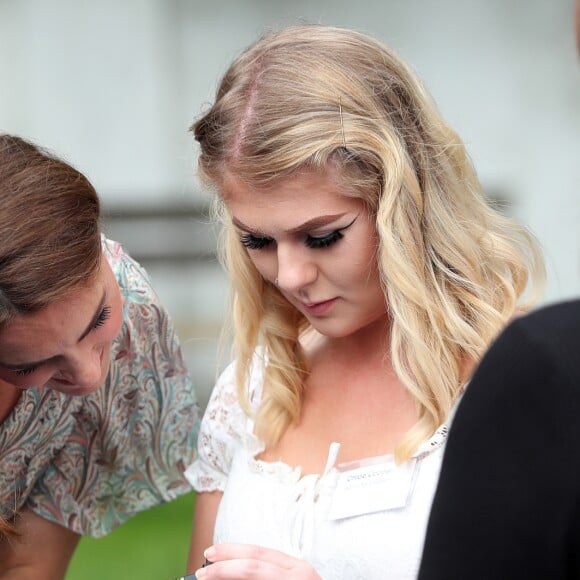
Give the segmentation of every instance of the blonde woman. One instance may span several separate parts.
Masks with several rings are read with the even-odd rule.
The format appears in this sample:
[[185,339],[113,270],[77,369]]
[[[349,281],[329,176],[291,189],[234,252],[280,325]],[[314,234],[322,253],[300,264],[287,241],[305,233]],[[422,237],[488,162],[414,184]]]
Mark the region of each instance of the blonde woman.
[[[189,567],[201,578],[411,578],[417,575],[425,528],[439,471],[450,416],[473,368],[488,345],[518,309],[526,286],[536,289],[543,273],[540,255],[529,233],[489,208],[460,138],[446,125],[418,78],[391,50],[373,38],[349,30],[309,25],[285,29],[259,40],[234,61],[222,80],[212,108],[192,126],[201,148],[199,171],[208,186],[214,188],[225,226],[224,259],[232,283],[235,360],[218,380],[202,423],[198,457],[186,474],[198,492]],[[215,564],[200,569],[205,557]]]

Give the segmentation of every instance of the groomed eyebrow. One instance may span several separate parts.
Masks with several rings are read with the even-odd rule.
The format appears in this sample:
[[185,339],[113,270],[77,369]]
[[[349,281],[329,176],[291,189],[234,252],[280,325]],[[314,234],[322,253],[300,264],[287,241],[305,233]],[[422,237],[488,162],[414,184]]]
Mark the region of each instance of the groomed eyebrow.
[[[107,293],[104,287],[102,296],[95,312],[90,322],[77,340],[77,343],[82,341],[87,336],[98,320],[107,299]],[[0,365],[10,370],[17,370],[24,369],[28,367],[34,367],[42,365],[56,357],[52,357],[50,358],[38,361],[34,361],[18,364],[9,364],[0,362]]]
[[[295,234],[304,233],[325,226],[338,220],[345,216],[348,212],[338,214],[319,216],[308,220],[296,227],[285,230],[285,233],[290,234]],[[252,234],[259,236],[263,236],[263,233],[248,226],[236,218],[232,216],[232,223],[240,229]]]

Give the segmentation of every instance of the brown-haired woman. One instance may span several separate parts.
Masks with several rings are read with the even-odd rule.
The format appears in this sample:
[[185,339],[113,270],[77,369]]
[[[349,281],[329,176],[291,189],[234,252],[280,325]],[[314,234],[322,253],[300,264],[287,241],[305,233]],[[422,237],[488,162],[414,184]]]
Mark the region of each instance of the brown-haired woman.
[[16,572],[21,577],[61,579],[81,535],[102,536],[140,511],[190,490],[182,475],[182,461],[193,455],[198,423],[196,398],[172,324],[157,298],[143,269],[116,243],[103,237],[99,227],[99,200],[93,187],[83,174],[50,153],[16,136],[0,135],[0,515],[5,523],[3,531],[20,537],[0,542],[0,573]]

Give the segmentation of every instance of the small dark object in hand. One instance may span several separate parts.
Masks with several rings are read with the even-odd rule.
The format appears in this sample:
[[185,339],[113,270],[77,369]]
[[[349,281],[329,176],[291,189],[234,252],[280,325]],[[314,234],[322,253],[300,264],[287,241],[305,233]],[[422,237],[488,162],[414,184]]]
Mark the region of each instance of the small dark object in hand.
[[[178,578],[175,580],[196,580],[196,575],[194,574],[192,574],[187,576]],[[205,562],[202,567],[205,567],[212,564],[213,563],[206,559]]]

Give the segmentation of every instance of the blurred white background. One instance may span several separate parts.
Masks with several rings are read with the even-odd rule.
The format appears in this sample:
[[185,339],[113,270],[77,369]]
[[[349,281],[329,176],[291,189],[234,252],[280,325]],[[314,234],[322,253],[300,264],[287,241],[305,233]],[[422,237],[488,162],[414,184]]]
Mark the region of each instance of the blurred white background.
[[446,118],[465,140],[488,194],[508,202],[508,212],[530,228],[542,244],[548,264],[547,302],[580,295],[580,201],[580,64],[573,39],[572,0],[299,0],[120,0],[0,0],[0,131],[20,134],[55,151],[88,175],[102,196],[106,209],[105,229],[144,264],[173,316],[204,406],[216,372],[216,341],[227,298],[225,278],[212,255],[214,239],[202,209],[207,200],[194,181],[195,147],[187,128],[212,97],[217,81],[231,59],[262,32],[301,20],[352,27],[373,34],[390,44],[420,73]]

